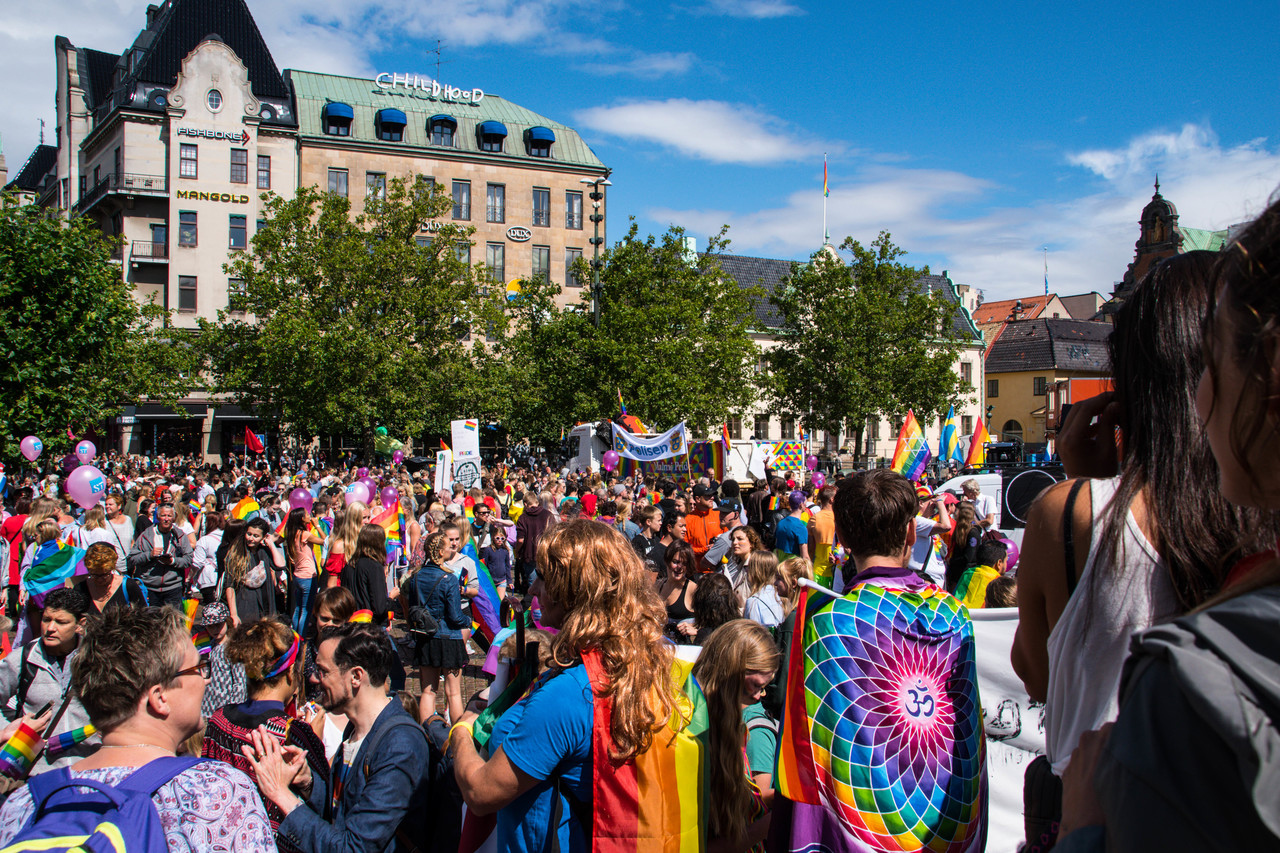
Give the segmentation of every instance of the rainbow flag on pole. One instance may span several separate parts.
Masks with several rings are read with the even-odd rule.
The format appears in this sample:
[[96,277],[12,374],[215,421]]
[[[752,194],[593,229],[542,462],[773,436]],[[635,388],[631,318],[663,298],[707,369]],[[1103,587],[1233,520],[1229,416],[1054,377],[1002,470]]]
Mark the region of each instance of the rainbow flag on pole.
[[964,462],[964,468],[979,468],[985,466],[986,444],[991,441],[990,435],[980,416],[977,420],[967,457]]
[[22,579],[23,585],[29,595],[37,595],[62,586],[75,575],[84,573],[83,562],[85,551],[60,541],[51,541],[38,546],[32,564],[25,572]]
[[960,451],[958,427],[954,410],[954,405],[952,405],[944,422],[939,441],[938,458],[944,462],[954,461],[960,463],[964,461]]
[[913,482],[918,480],[925,470],[931,457],[927,443],[913,412],[909,411],[898,436],[891,468]]

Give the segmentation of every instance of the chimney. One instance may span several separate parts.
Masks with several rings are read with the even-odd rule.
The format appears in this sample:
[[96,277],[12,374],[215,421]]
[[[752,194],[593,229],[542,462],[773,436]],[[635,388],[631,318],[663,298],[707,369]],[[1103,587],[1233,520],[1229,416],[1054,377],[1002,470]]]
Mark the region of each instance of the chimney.
[[152,4],[147,7],[146,16],[147,29],[151,29],[157,17],[161,10],[161,6]]
[[1019,298],[1016,302],[1012,312],[1012,319],[1016,320],[1020,320],[1024,311],[1022,302]]

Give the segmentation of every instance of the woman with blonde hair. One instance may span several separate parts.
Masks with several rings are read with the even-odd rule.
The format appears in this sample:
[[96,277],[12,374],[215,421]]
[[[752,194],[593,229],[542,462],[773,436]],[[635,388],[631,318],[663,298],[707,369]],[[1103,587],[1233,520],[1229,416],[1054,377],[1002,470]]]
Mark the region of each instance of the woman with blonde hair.
[[778,567],[778,577],[777,588],[779,597],[782,602],[785,614],[789,616],[794,610],[798,600],[801,587],[799,583],[800,579],[813,580],[813,567],[810,561],[801,557],[793,557],[782,562]]
[[[592,826],[582,826],[570,804],[592,802],[593,730],[597,703],[608,703],[609,727],[593,732],[611,761],[600,761],[601,768],[626,762],[655,746],[656,734],[678,719],[680,693],[672,677],[673,646],[661,640],[667,616],[639,557],[619,532],[597,523],[582,520],[551,526],[537,543],[538,575],[531,590],[541,604],[543,625],[560,629],[552,645],[551,668],[536,682],[525,699],[503,714],[492,731],[487,762],[477,750],[468,729],[476,715],[469,710],[451,731],[447,746],[454,754],[456,779],[467,806],[480,815],[497,811],[498,849],[542,850],[548,845],[547,832],[555,832],[560,851],[589,850]],[[564,817],[557,823],[547,819],[557,811]]]
[[772,773],[777,745],[777,727],[758,703],[781,663],[781,655],[768,630],[749,619],[738,619],[720,626],[707,640],[693,671],[707,698],[710,725],[709,800],[708,850],[712,853],[740,853],[761,844],[768,830],[766,791],[771,793]]
[[785,619],[785,608],[778,594],[777,584],[779,576],[778,569],[778,561],[774,553],[767,551],[755,551],[747,559],[748,597],[744,605],[743,616],[768,628],[775,627]]
[[329,540],[329,552],[324,567],[326,587],[340,586],[340,580],[342,571],[349,559],[353,559],[360,530],[364,523],[367,506],[359,501],[346,505],[335,521]]

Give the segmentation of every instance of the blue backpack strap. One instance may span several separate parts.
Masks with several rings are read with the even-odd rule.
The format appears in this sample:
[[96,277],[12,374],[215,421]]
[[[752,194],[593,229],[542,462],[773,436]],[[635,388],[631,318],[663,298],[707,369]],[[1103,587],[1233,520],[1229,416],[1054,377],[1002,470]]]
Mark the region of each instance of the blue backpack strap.
[[114,787],[120,790],[145,793],[149,795],[154,794],[156,790],[186,770],[191,768],[205,760],[197,757],[182,756],[180,757],[163,757],[155,759],[140,767],[126,779]]
[[98,792],[118,808],[122,807],[127,797],[123,796],[119,786],[114,786],[88,778],[74,778],[68,768],[59,769],[35,776],[29,780],[28,785],[34,807],[31,817],[27,820],[27,825],[34,823],[42,814],[44,809],[58,792],[73,788],[88,788]]

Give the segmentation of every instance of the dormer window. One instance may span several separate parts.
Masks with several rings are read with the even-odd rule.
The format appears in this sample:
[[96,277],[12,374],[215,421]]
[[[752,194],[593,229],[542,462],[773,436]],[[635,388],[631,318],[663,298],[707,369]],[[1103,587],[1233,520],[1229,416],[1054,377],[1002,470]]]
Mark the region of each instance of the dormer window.
[[535,126],[526,131],[525,138],[527,152],[529,156],[547,158],[551,157],[551,147],[555,140],[554,132],[549,128],[541,126]]
[[432,145],[446,147],[454,147],[454,137],[457,127],[457,121],[451,116],[444,114],[438,114],[430,118],[428,122],[429,133]]
[[383,141],[398,142],[402,141],[404,131],[407,121],[405,113],[397,109],[384,109],[377,112],[375,122],[378,138]]
[[328,135],[345,136],[350,135],[354,114],[352,107],[344,103],[334,102],[326,105],[322,112],[322,123],[324,133]]
[[501,122],[493,121],[487,121],[479,124],[477,128],[477,137],[479,145],[481,151],[493,153],[501,153],[508,129]]

